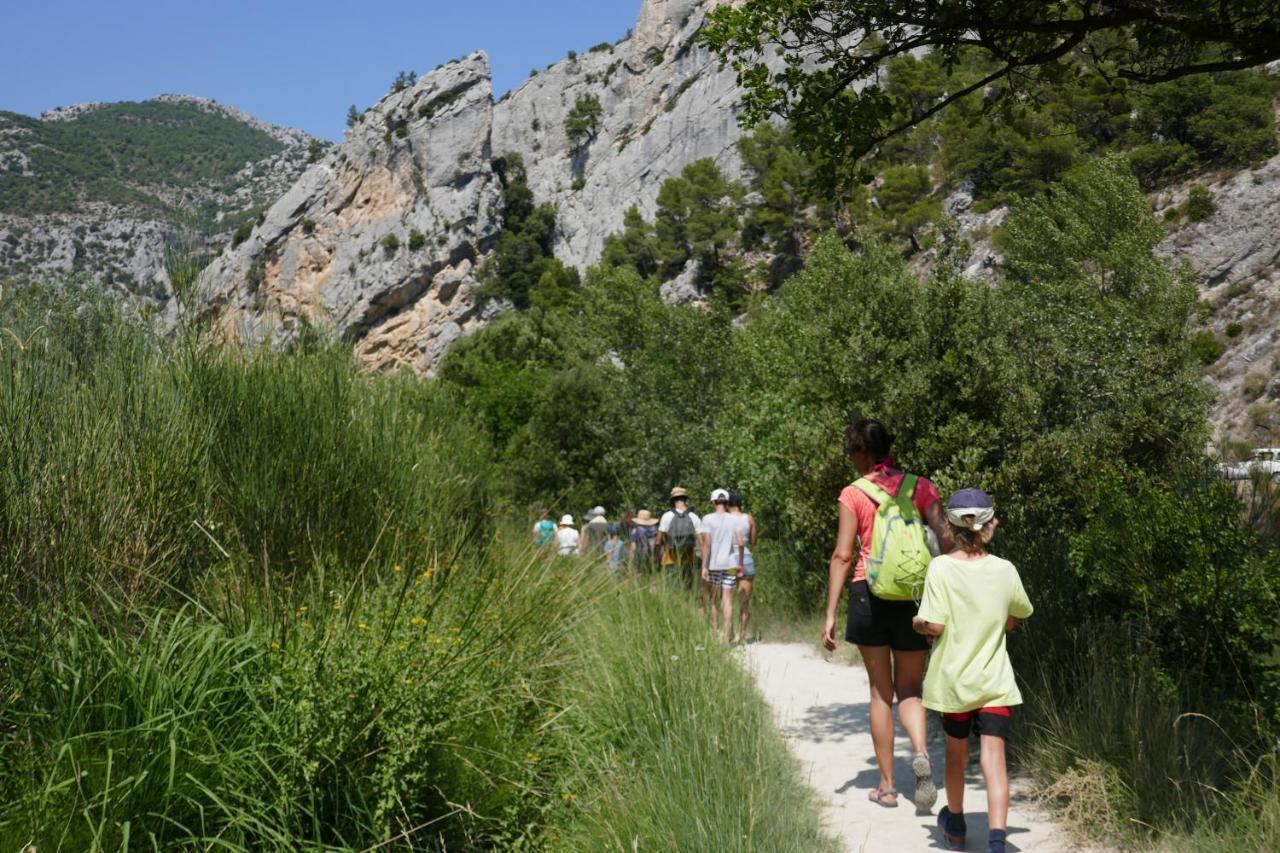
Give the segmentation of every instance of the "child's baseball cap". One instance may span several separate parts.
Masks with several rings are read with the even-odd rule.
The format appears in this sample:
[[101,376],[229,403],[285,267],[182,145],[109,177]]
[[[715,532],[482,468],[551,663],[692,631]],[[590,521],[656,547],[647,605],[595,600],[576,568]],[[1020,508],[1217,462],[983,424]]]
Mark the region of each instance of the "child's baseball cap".
[[994,516],[994,507],[991,497],[980,489],[968,488],[956,491],[949,499],[946,512],[947,520],[957,527],[965,528],[981,533],[985,526]]
[[967,509],[972,509],[976,510],[993,508],[993,502],[990,496],[981,489],[971,488],[957,490],[952,494],[948,502],[947,509],[953,511]]

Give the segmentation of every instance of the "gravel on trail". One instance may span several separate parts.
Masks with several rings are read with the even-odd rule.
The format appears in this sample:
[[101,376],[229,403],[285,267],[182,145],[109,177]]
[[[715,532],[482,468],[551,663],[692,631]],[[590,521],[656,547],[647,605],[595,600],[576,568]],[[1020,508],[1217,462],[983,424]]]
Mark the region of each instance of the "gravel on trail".
[[[942,777],[944,740],[935,714],[929,717],[930,750],[940,797],[933,813],[918,814],[910,799],[912,781],[910,744],[900,726],[897,731],[895,780],[901,792],[897,808],[885,808],[867,800],[879,777],[869,730],[868,711],[869,685],[862,666],[826,660],[814,646],[802,643],[759,643],[744,647],[744,660],[752,672],[809,784],[816,790],[827,830],[841,841],[844,850],[865,853],[904,853],[916,850],[945,849],[935,825],[937,811],[946,803]],[[1053,853],[1082,850],[1081,845],[1026,798],[1026,785],[1015,778],[1011,781],[1008,850]],[[987,838],[986,799],[975,743],[966,775],[965,813],[968,827],[967,850],[985,851]]]

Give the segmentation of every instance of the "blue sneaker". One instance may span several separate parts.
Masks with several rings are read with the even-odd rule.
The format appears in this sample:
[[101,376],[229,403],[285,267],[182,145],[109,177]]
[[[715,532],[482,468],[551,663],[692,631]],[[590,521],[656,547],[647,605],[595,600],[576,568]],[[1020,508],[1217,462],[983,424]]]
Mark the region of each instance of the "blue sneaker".
[[963,850],[965,845],[965,837],[967,831],[963,814],[953,815],[945,805],[938,814],[937,823],[945,841],[952,850]]
[[988,853],[1006,853],[1006,842],[1007,830],[993,829],[989,831],[988,849]]

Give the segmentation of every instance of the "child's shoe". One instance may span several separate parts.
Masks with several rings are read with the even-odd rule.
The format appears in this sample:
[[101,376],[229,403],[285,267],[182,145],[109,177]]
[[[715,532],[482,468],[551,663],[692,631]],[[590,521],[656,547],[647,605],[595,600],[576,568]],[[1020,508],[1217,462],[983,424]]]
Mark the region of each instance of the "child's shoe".
[[917,809],[922,812],[929,812],[937,801],[937,789],[932,776],[932,767],[929,757],[923,753],[918,753],[913,757],[912,764],[914,779],[913,801]]
[[963,850],[967,830],[963,814],[957,815],[951,813],[945,805],[940,811],[936,821],[945,841],[952,850]]
[[1006,830],[998,829],[991,829],[989,832],[988,849],[988,853],[1006,853]]

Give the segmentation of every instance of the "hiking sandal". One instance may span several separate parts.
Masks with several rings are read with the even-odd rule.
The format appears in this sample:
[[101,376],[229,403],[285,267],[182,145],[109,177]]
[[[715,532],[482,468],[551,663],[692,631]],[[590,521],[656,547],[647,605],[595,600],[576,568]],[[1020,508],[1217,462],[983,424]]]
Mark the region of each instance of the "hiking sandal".
[[925,812],[930,812],[937,800],[937,789],[932,774],[932,764],[926,753],[916,753],[912,760],[912,767],[914,779],[913,801],[918,811]]
[[886,808],[894,808],[898,806],[898,792],[893,788],[884,788],[878,787],[869,793],[868,799]]

